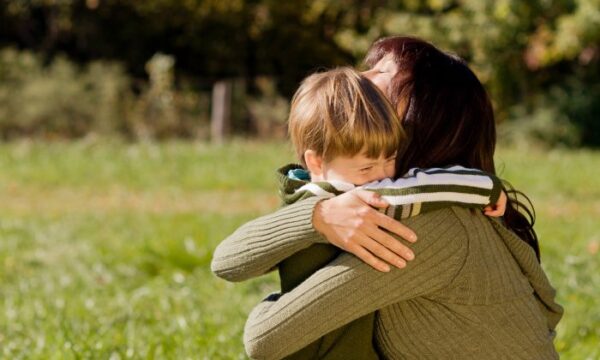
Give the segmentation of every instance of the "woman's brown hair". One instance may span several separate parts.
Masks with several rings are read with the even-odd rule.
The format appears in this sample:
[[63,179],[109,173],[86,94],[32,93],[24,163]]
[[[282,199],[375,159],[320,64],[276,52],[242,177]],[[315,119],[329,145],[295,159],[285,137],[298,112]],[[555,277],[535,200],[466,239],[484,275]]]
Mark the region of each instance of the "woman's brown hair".
[[[489,173],[495,174],[494,155],[496,140],[496,131],[492,105],[488,95],[480,81],[463,60],[456,56],[443,52],[428,42],[414,37],[394,36],[378,40],[371,47],[364,62],[371,68],[385,56],[392,56],[398,68],[386,94],[398,111],[409,140],[399,150],[396,166],[396,173],[399,177],[413,167],[426,168],[454,165],[480,169]],[[504,217],[506,225],[533,248],[539,261],[540,256],[537,236],[533,228],[535,217],[533,207],[524,194],[511,189],[506,191],[509,199]],[[523,196],[530,204],[525,204],[517,198],[518,194]]]

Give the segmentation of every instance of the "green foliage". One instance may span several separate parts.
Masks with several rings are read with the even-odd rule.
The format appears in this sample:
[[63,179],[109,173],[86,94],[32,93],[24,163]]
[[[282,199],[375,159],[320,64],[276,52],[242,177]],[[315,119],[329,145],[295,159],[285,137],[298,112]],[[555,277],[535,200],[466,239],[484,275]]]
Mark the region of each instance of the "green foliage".
[[0,51],[0,132],[3,137],[37,134],[51,136],[55,135],[73,137],[81,136],[90,132],[111,133],[117,129],[125,116],[125,111],[129,93],[129,82],[121,67],[113,63],[93,62],[82,69],[62,57],[58,57],[46,67],[41,58],[29,52],[20,52],[9,48]]
[[[245,359],[241,336],[245,318],[254,305],[277,287],[274,275],[241,283],[230,284],[211,275],[208,265],[216,244],[245,221],[278,208],[274,168],[294,159],[289,144],[238,142],[213,147],[203,143],[176,142],[128,144],[113,140],[68,142],[20,142],[0,144],[0,320],[0,357],[9,359],[146,358]],[[599,152],[563,150],[541,151],[529,148],[525,151],[502,149],[496,159],[501,175],[532,198],[538,214],[536,227],[541,241],[542,261],[567,313],[559,325],[556,346],[564,359],[598,359],[599,328],[600,270],[598,237],[600,158]]]
[[177,136],[181,137],[196,138],[207,137],[206,131],[209,114],[208,94],[200,93],[185,89],[179,90],[175,88],[175,76],[174,71],[175,60],[173,56],[157,53],[150,58],[146,64],[145,69],[149,76],[149,85],[136,100],[133,110],[125,120],[129,130],[136,138],[145,139],[158,139]]
[[284,138],[287,133],[287,120],[290,106],[289,101],[278,93],[274,82],[271,78],[263,77],[259,77],[255,82],[260,91],[260,95],[253,96],[250,98],[246,99],[246,106],[251,120],[256,130],[257,135],[264,138],[276,136],[278,138]]
[[[565,126],[576,128],[573,139],[557,142],[594,146],[600,145],[600,131],[597,124],[600,75],[600,0],[502,0],[492,1],[470,0],[399,0],[294,0],[288,1],[262,0],[198,1],[164,0],[135,1],[131,0],[35,1],[7,0],[0,3],[0,46],[9,45],[32,50],[40,54],[45,63],[50,63],[57,54],[63,53],[83,65],[95,59],[113,59],[122,64],[130,76],[136,94],[147,91],[142,100],[150,103],[137,105],[121,132],[138,137],[203,137],[206,130],[196,126],[195,118],[207,119],[208,101],[200,92],[208,91],[215,80],[229,78],[244,84],[247,103],[235,105],[236,129],[249,130],[258,113],[271,106],[268,99],[260,104],[251,101],[262,97],[258,82],[265,77],[274,78],[278,92],[289,99],[302,78],[314,70],[341,65],[358,64],[372,42],[379,37],[394,34],[408,34],[422,37],[465,58],[483,81],[492,96],[499,122],[516,120],[526,133],[532,131],[549,143],[557,143],[556,134],[563,134]],[[156,53],[169,54],[175,62],[172,103],[165,108],[153,93],[154,85],[144,85],[147,63]],[[86,120],[90,110],[77,109],[77,116]],[[74,129],[83,127],[75,121]],[[184,96],[176,96],[184,89]]]
[[[568,142],[595,145],[600,144],[597,128],[590,134],[589,130],[596,123],[599,94],[596,89],[589,95],[587,85],[598,83],[600,76],[597,71],[600,60],[600,3],[596,0],[552,1],[523,1],[515,0],[489,1],[471,0],[459,2],[447,0],[393,2],[389,1],[375,12],[372,25],[368,32],[362,33],[349,29],[339,32],[337,40],[345,49],[358,49],[357,55],[362,55],[372,41],[382,36],[397,34],[415,35],[431,41],[442,48],[455,52],[466,59],[486,85],[494,100],[499,120],[515,119],[512,114],[523,114],[516,119],[526,132],[531,128],[543,127],[540,133],[550,134],[546,141],[557,142],[554,134],[564,132],[565,121],[577,129],[575,139]],[[544,123],[528,124],[527,118],[540,119],[538,109],[552,102],[552,112],[556,114],[547,118]],[[555,99],[556,91],[569,92],[568,96]],[[579,98],[576,106],[567,103],[572,100],[571,94]],[[572,87],[574,80],[579,81],[578,87]]]
[[143,139],[172,137],[205,138],[208,121],[209,94],[192,91],[183,84],[179,90],[174,88],[173,57],[157,54],[149,60],[147,68],[150,75],[149,86],[142,87],[140,96],[135,96],[132,91],[132,80],[116,62],[95,61],[81,67],[61,56],[55,57],[52,62],[46,65],[41,56],[30,52],[7,48],[0,51],[0,137],[11,138],[26,135],[35,135],[48,137],[75,138],[92,134],[101,135],[116,134]]

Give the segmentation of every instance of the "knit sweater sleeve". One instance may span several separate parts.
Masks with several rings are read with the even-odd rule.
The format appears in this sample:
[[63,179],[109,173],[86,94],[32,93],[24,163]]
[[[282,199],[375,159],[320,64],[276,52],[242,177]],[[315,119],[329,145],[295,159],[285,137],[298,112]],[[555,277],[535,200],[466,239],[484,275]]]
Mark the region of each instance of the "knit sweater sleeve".
[[322,198],[312,197],[297,202],[272,213],[248,222],[239,228],[231,235],[218,245],[213,255],[211,270],[218,276],[229,281],[241,281],[261,275],[273,269],[278,263],[299,251],[315,243],[324,243],[328,242],[312,227],[312,214],[315,206]]
[[[327,243],[326,239],[320,236],[312,226],[312,213],[317,202],[349,190],[354,185],[324,182],[312,183],[290,180],[287,175],[288,170],[296,165],[289,165],[279,170],[280,192],[287,207],[249,222],[238,229],[218,246],[214,252],[211,268],[216,275],[228,281],[243,281],[266,273],[274,268],[278,263],[299,251],[317,242]],[[379,193],[392,204],[386,211],[388,215],[400,220],[423,213],[455,205],[467,207],[481,207],[496,202],[502,188],[500,180],[496,177],[479,170],[456,166],[447,168],[411,169],[405,177],[394,180],[388,180],[369,184],[363,188]]]
[[247,353],[254,359],[278,359],[292,353],[331,331],[362,316],[397,302],[441,291],[451,282],[461,269],[467,254],[466,230],[457,220],[450,209],[444,209],[407,220],[407,224],[418,232],[420,239],[412,248],[417,256],[404,270],[394,269],[387,273],[378,272],[351,254],[344,253],[288,293],[281,295],[273,295],[261,302],[251,313],[245,327],[244,340]]

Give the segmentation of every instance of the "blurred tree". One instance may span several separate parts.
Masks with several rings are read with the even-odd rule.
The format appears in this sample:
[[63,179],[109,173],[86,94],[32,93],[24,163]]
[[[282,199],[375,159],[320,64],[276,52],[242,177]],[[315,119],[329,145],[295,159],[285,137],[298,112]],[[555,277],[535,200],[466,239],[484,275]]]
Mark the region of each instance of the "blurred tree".
[[[557,132],[562,132],[564,115],[579,128],[581,143],[600,146],[600,125],[598,121],[600,102],[599,80],[600,48],[600,0],[533,0],[529,1],[511,0],[488,1],[484,0],[406,0],[402,1],[385,1],[373,14],[372,26],[364,33],[351,28],[342,29],[336,33],[336,41],[344,48],[360,56],[366,51],[370,43],[381,36],[396,34],[415,35],[428,40],[444,49],[449,49],[467,60],[485,84],[493,97],[499,121],[515,115],[516,106],[524,118],[539,116],[539,111],[556,120],[544,122],[546,127],[556,124]],[[556,142],[572,142],[573,137],[569,135],[562,140],[560,136],[552,139]]]
[[[123,0],[54,0],[25,2],[18,0],[6,0],[0,6],[0,18],[3,24],[0,30],[0,43],[10,43],[41,52],[50,58],[60,51],[81,62],[102,58],[122,60],[134,76],[145,76],[144,63],[157,52],[172,54],[176,58],[179,72],[210,81],[224,77],[243,77],[249,80],[250,91],[255,89],[251,80],[260,75],[274,75],[278,77],[281,90],[289,96],[295,88],[297,83],[306,73],[319,67],[350,63],[354,60],[348,51],[341,49],[333,39],[342,19],[339,14],[348,10],[341,8],[321,10],[320,1],[294,0],[283,2],[272,0],[147,0],[143,1]],[[360,1],[352,1],[348,6],[351,10]]]
[[[5,0],[0,3],[0,46],[10,45],[33,50],[43,55],[48,62],[60,52],[83,64],[95,59],[113,59],[124,63],[129,73],[138,78],[145,78],[144,64],[156,53],[170,54],[175,57],[177,79],[185,78],[187,83],[195,83],[196,89],[208,90],[214,81],[221,78],[242,78],[251,97],[260,92],[255,80],[263,76],[273,76],[279,93],[290,97],[301,79],[314,70],[345,64],[356,64],[374,39],[390,34],[409,34],[422,37],[465,58],[475,70],[491,93],[500,121],[517,116],[523,119],[545,116],[573,123],[579,128],[579,139],[585,144],[600,145],[599,105],[600,19],[600,0],[293,0],[29,0]],[[557,122],[541,121],[546,128]]]

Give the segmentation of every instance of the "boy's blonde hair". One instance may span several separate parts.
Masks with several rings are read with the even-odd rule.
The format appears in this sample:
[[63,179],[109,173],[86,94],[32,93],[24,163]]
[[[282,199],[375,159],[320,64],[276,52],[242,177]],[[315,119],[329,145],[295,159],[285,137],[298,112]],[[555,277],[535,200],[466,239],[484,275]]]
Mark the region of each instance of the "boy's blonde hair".
[[304,154],[306,150],[313,150],[327,162],[337,156],[353,156],[364,151],[369,158],[388,157],[397,152],[400,144],[406,137],[396,113],[385,97],[374,84],[351,68],[344,67],[311,75],[304,80],[292,99],[288,128],[297,156],[305,167]]

